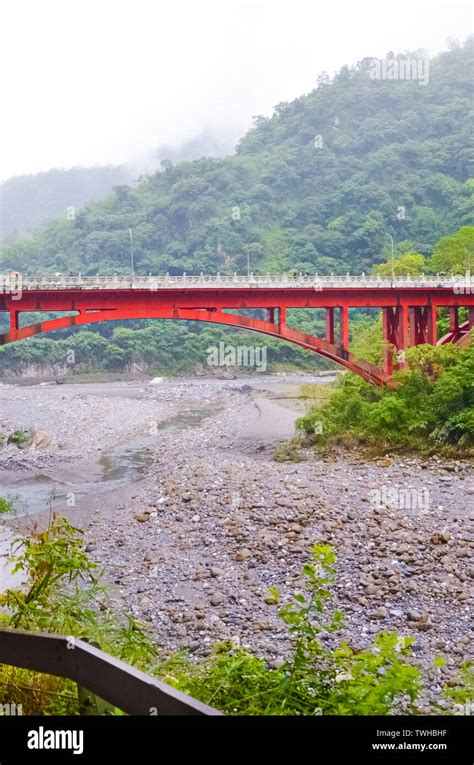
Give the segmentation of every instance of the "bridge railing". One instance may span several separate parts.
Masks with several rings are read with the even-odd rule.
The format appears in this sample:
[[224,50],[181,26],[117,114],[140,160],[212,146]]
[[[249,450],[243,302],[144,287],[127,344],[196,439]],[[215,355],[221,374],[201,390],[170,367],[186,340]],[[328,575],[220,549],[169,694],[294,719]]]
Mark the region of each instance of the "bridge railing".
[[[398,276],[393,279],[360,275],[333,275],[329,276],[307,275],[219,275],[191,275],[173,276],[169,275],[155,276],[67,276],[62,274],[38,276],[23,276],[15,273],[16,286],[24,290],[94,290],[145,289],[151,291],[169,289],[204,288],[310,288],[316,290],[335,288],[357,288],[361,289],[388,288],[452,288],[464,277],[439,275],[410,277],[411,276]],[[12,281],[12,274],[1,276],[0,279]]]
[[33,671],[68,678],[87,690],[127,713],[135,715],[222,715],[218,711],[91,645],[79,639],[51,634],[38,634],[20,631],[0,630],[0,663]]

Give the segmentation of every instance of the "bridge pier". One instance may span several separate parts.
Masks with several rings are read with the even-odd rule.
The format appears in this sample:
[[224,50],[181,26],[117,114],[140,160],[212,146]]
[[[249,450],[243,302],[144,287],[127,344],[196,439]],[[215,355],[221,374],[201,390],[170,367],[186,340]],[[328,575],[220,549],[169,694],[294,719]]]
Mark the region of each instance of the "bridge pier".
[[275,323],[275,308],[268,308],[267,311],[267,321],[271,323]]
[[278,310],[278,322],[280,329],[286,326],[286,307],[279,307]]
[[468,322],[469,330],[473,330],[474,328],[474,307],[469,307],[468,312]]
[[18,330],[19,328],[19,313],[17,310],[11,309],[9,310],[10,324],[10,332],[14,330]]
[[334,308],[326,308],[325,310],[326,322],[325,340],[333,345],[335,341],[334,322]]
[[[437,345],[437,306],[433,305],[410,307],[400,304],[395,307],[383,307],[383,338],[386,344],[384,351],[384,372],[390,375],[396,369],[406,368],[406,364],[403,353],[407,348],[423,344]],[[451,327],[459,330],[458,311],[457,305],[450,308],[450,323]],[[393,347],[397,352],[397,364],[393,365]]]
[[437,307],[434,305],[430,305],[425,308],[428,314],[428,334],[426,342],[433,345],[437,345]]
[[450,326],[450,331],[454,333],[459,331],[459,311],[458,306],[453,306],[449,308]]
[[[404,352],[408,345],[409,330],[409,315],[407,306],[400,304],[394,307],[383,307],[383,338],[385,342],[384,353],[384,371],[390,376],[395,369],[401,369],[406,367],[406,363],[404,357]],[[394,366],[393,359],[393,347],[397,352],[397,362]],[[414,318],[415,332],[416,335],[416,315]]]
[[341,306],[340,309],[339,321],[340,323],[340,345],[344,350],[348,351],[349,345],[349,311],[348,306]]
[[[426,343],[435,345],[437,340],[436,321],[436,307],[430,305],[426,306],[415,307],[409,309],[410,317],[410,329],[409,346],[415,346]],[[456,308],[455,320],[457,323],[457,306]]]

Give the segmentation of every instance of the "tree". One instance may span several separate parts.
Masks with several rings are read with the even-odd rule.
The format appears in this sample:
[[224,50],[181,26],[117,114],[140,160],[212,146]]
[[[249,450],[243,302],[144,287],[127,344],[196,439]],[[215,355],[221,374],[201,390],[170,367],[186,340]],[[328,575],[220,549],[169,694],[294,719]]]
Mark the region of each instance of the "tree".
[[375,266],[372,270],[373,276],[390,277],[393,273],[397,276],[419,276],[425,272],[426,268],[426,261],[422,254],[415,252],[410,252],[393,259],[393,265],[391,260]]
[[465,226],[451,236],[443,237],[438,243],[434,249],[430,264],[432,269],[437,272],[442,271],[448,273],[463,274],[469,269],[474,268],[474,226]]

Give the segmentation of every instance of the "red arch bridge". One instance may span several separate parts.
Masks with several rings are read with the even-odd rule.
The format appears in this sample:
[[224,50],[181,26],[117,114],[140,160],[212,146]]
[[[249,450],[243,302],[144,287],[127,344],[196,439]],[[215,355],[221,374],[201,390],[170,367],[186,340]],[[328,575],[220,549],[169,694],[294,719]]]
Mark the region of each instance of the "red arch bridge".
[[[421,344],[467,343],[474,324],[474,285],[469,277],[424,276],[389,279],[360,276],[235,276],[85,277],[24,277],[14,273],[0,278],[0,310],[10,313],[10,330],[0,337],[1,345],[58,329],[112,320],[156,318],[211,322],[254,331],[285,340],[326,357],[377,385],[387,382],[395,370],[404,367],[404,349]],[[383,311],[384,364],[379,367],[349,353],[349,308],[379,308]],[[286,310],[299,308],[324,309],[326,318],[325,337],[316,337],[287,326]],[[42,312],[73,312],[69,315],[20,327],[20,313]],[[437,339],[436,318],[439,307],[448,308],[450,319],[449,333]],[[240,313],[248,309],[264,309],[266,318],[254,318]],[[468,309],[468,321],[459,322],[460,307]]]

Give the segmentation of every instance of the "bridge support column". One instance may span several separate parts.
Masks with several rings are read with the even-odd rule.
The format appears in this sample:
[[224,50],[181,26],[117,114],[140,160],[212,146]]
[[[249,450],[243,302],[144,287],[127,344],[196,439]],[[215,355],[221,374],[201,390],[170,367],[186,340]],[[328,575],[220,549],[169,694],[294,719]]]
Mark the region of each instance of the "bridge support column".
[[408,308],[404,305],[400,305],[400,343],[403,349],[406,349],[408,342]]
[[393,310],[390,306],[386,308],[383,308],[383,330],[384,352],[383,365],[384,371],[387,375],[391,375],[393,372],[393,347],[394,343],[393,324]]
[[278,320],[279,326],[280,328],[286,326],[286,307],[279,307],[278,310],[278,314],[279,322]]
[[334,308],[325,308],[326,322],[326,327],[325,338],[328,343],[334,344],[335,340],[334,323]]
[[410,347],[417,345],[418,323],[417,308],[409,308],[408,314],[409,316],[409,332],[408,343]]
[[457,306],[453,306],[449,308],[450,326],[450,332],[456,333],[459,329],[459,311]]
[[474,307],[469,307],[468,311],[468,315],[469,329],[470,330],[474,329]]
[[[383,340],[385,341],[384,356],[384,369],[385,373],[390,375],[396,369],[401,369],[406,367],[404,352],[408,345],[408,331],[409,319],[407,306],[403,305],[383,308]],[[393,361],[393,350],[395,349],[397,353],[397,361],[395,367]],[[416,312],[414,315],[414,322],[416,322]]]
[[275,309],[273,308],[268,308],[267,311],[267,321],[271,323],[275,323]]
[[[415,346],[427,343],[435,345],[437,340],[436,325],[436,306],[429,305],[416,307],[410,309],[410,346]],[[457,307],[454,307],[455,313],[450,313],[450,320],[451,326],[458,326]],[[452,307],[449,311],[453,311]]]
[[19,329],[19,312],[13,309],[10,309],[9,313],[10,319],[10,331],[17,330]]
[[426,308],[427,314],[427,337],[426,342],[433,345],[437,345],[437,308],[435,305],[431,305]]
[[340,345],[344,350],[348,351],[349,343],[349,310],[347,306],[340,306],[340,314],[339,318],[340,322]]

